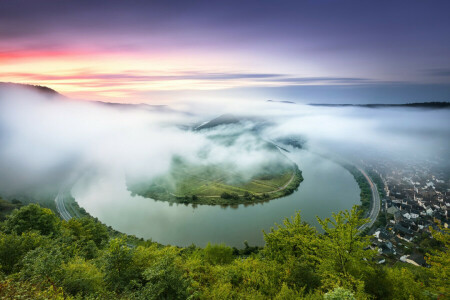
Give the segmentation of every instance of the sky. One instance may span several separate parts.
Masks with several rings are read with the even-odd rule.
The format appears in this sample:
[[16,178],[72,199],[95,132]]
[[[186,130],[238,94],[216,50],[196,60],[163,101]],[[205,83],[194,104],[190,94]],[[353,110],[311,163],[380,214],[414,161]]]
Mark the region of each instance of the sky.
[[301,102],[344,103],[399,103],[421,101],[450,101],[450,1],[339,1],[335,0],[299,1],[85,1],[48,1],[5,0],[0,2],[0,81],[44,85],[72,98],[131,103],[163,103],[174,100],[254,99],[258,100],[275,99]]

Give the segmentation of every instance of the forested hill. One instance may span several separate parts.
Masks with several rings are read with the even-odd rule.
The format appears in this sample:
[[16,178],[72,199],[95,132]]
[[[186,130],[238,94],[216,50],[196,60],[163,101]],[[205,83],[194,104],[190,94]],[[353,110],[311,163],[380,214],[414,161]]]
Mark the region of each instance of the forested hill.
[[356,208],[334,215],[333,220],[319,220],[325,234],[320,234],[315,228],[303,222],[299,214],[265,235],[266,247],[259,249],[247,246],[240,250],[221,245],[209,245],[203,249],[193,246],[185,248],[166,246],[117,233],[90,217],[61,221],[51,210],[32,204],[12,211],[1,225],[0,238],[0,299],[7,299],[341,299],[443,299],[449,295],[449,256],[446,251],[449,246],[448,231],[432,231],[433,236],[440,244],[440,249],[430,249],[427,261],[429,268],[419,267],[401,263],[382,265],[375,258],[375,251],[371,250],[369,238],[358,234],[357,228],[365,221],[359,219]]

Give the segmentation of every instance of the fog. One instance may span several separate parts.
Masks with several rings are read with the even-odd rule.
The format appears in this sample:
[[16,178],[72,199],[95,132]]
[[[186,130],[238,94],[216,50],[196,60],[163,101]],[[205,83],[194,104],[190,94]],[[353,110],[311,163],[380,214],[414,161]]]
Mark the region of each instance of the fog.
[[[448,165],[450,153],[450,109],[320,107],[297,104],[235,99],[224,101],[196,101],[170,102],[167,107],[151,106],[116,106],[52,96],[32,90],[13,87],[1,87],[0,96],[0,195],[7,197],[19,194],[53,193],[63,186],[87,181],[91,178],[141,178],[148,180],[168,172],[174,156],[180,156],[195,164],[226,164],[247,178],[253,176],[260,166],[277,159],[260,138],[266,141],[275,141],[281,137],[296,136],[305,141],[304,147],[313,152],[342,156],[351,159],[400,159],[431,160]],[[198,125],[229,112],[241,120],[240,124],[229,124],[203,130],[193,130]],[[216,136],[236,136],[232,143],[217,143]]]

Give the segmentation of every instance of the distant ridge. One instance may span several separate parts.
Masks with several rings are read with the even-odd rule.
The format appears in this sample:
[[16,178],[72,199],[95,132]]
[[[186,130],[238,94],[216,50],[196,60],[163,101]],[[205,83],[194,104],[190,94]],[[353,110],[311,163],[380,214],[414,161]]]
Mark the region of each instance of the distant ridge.
[[267,102],[283,103],[288,104],[295,104],[295,102],[284,100],[269,100],[271,99],[267,100]]
[[240,120],[235,116],[231,114],[224,114],[203,124],[195,128],[196,130],[200,130],[204,129],[211,128],[221,125],[232,124],[238,123]]
[[65,97],[63,95],[52,89],[48,87],[44,86],[36,85],[25,84],[6,82],[0,82],[0,88],[23,88],[33,90],[39,92],[39,93],[54,97],[54,96],[63,97]]
[[[152,111],[156,111],[165,112],[172,111],[169,106],[165,105],[153,105],[142,103],[143,104],[123,103],[117,103],[98,101],[89,101],[89,102],[97,105],[113,107],[121,109],[138,109]],[[3,88],[19,88],[31,90],[39,93],[43,95],[49,96],[50,99],[55,97],[62,98],[68,100],[69,98],[46,86],[34,85],[16,83],[4,82],[0,82],[0,93]]]
[[361,107],[371,108],[394,107],[401,107],[424,108],[437,109],[446,108],[450,108],[450,102],[420,102],[416,103],[396,104],[321,104],[311,103],[307,105],[314,106],[337,107]]

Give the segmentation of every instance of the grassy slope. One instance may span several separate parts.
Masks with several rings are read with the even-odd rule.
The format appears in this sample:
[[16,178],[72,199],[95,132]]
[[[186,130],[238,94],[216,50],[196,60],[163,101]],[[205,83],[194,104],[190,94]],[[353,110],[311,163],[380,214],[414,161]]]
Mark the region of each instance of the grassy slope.
[[212,165],[200,166],[196,166],[188,165],[182,162],[177,162],[170,173],[153,181],[150,185],[146,184],[132,185],[130,189],[134,192],[143,196],[158,200],[162,200],[179,203],[211,204],[229,205],[233,204],[258,202],[265,201],[283,196],[292,193],[298,186],[303,179],[296,165],[292,163],[283,165],[276,169],[268,170],[255,177],[248,179],[243,178],[231,169],[224,166],[216,166]]

